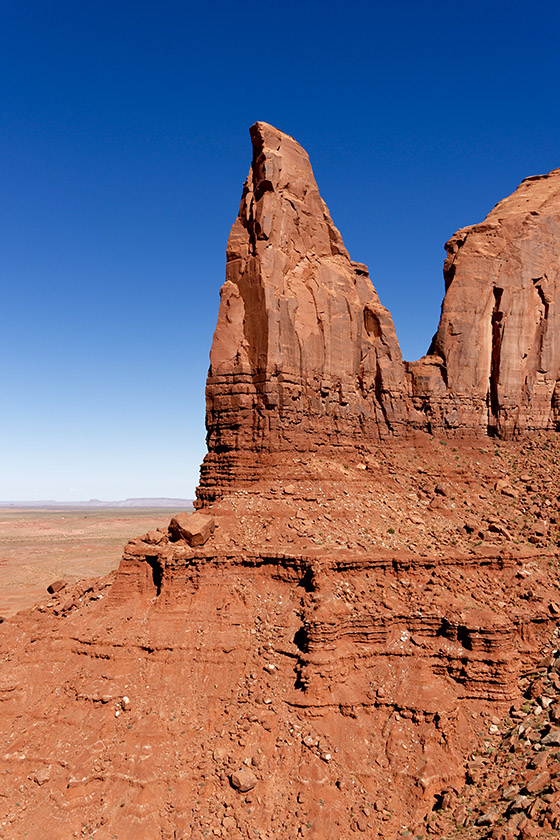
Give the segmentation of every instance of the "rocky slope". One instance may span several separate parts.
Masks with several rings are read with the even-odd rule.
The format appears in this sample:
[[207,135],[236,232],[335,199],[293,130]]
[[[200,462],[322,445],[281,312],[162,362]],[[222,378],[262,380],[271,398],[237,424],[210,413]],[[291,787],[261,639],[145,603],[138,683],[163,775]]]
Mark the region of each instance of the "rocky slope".
[[[252,492],[237,489],[205,512],[217,525],[204,544],[191,547],[176,528],[156,530],[128,543],[119,572],[106,579],[63,589],[44,604],[1,625],[3,664],[1,685],[3,737],[0,836],[40,838],[48,819],[49,837],[165,838],[322,836],[353,837],[358,832],[373,837],[444,836],[463,797],[471,795],[465,780],[467,757],[484,747],[492,726],[505,719],[512,705],[522,708],[523,675],[535,668],[555,632],[559,613],[557,490],[559,449],[555,436],[522,443],[497,443],[484,448],[462,441],[457,446],[421,434],[416,440],[382,449],[370,463],[291,458],[291,483],[272,475]],[[451,811],[438,811],[442,801],[455,803]],[[480,814],[469,800],[473,824]]]
[[[513,384],[528,400],[510,428],[510,403],[490,421],[468,381],[452,379],[456,356],[443,326],[429,358],[403,366],[390,317],[379,302],[364,267],[351,263],[318,192],[306,154],[293,139],[260,122],[252,129],[253,163],[228,245],[228,261],[207,386],[208,454],[202,467],[196,514],[183,514],[127,544],[119,570],[105,579],[64,587],[44,603],[0,625],[2,764],[0,787],[0,837],[35,840],[89,837],[123,840],[308,837],[313,838],[487,837],[515,838],[560,836],[557,812],[557,641],[560,611],[559,530],[560,441],[547,414],[534,410],[530,389]],[[442,321],[460,304],[459,262],[444,303]],[[503,364],[489,371],[500,400]],[[477,365],[488,348],[480,345],[464,366]],[[492,297],[499,266],[489,280]]]

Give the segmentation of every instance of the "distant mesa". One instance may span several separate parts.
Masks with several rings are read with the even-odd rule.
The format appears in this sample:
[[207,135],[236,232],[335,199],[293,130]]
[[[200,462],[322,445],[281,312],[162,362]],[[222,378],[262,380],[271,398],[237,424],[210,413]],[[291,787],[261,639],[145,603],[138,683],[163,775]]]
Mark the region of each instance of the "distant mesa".
[[95,499],[84,501],[39,500],[33,501],[0,501],[0,508],[61,508],[65,509],[72,508],[104,508],[108,509],[121,508],[178,508],[183,509],[193,507],[193,500],[178,498],[164,498],[158,497],[154,498],[144,497],[114,501],[106,501]]

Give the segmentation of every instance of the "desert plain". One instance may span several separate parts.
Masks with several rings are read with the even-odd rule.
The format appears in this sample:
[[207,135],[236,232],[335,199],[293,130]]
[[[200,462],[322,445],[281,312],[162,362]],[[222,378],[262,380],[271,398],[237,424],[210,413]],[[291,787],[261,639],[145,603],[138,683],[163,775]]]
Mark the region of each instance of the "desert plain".
[[97,509],[68,507],[45,508],[17,507],[0,507],[0,616],[6,618],[47,598],[47,586],[58,578],[70,582],[104,575],[117,568],[121,558],[123,546],[132,534],[166,525],[177,510],[161,508],[140,508],[136,509],[108,508]]

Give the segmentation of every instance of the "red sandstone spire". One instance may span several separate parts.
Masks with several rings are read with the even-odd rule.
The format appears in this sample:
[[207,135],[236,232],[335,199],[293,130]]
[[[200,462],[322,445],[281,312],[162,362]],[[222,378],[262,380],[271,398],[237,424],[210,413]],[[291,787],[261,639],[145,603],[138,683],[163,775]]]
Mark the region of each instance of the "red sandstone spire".
[[383,307],[369,279],[366,266],[352,262],[320,196],[306,152],[292,138],[265,123],[256,123],[251,129],[253,160],[243,191],[240,210],[228,240],[226,280],[222,290],[207,387],[208,455],[203,466],[199,498],[212,500],[220,485],[232,478],[248,477],[259,457],[291,450],[312,450],[321,447],[353,448],[397,429],[404,420],[405,372],[391,317]]

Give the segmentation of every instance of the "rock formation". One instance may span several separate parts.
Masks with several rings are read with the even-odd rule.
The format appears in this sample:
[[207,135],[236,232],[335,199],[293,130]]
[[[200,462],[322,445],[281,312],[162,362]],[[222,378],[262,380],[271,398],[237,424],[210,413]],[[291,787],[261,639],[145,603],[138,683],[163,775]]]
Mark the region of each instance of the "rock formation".
[[[382,307],[362,265],[351,263],[315,184],[307,156],[294,140],[262,122],[252,128],[253,161],[232,235],[207,388],[208,454],[202,467],[197,514],[176,514],[167,528],[154,529],[126,544],[120,567],[106,579],[51,587],[51,599],[0,624],[0,733],[5,773],[0,774],[0,835],[21,840],[59,840],[74,836],[143,840],[323,838],[490,837],[495,840],[557,837],[560,826],[560,660],[555,649],[560,615],[559,540],[560,437],[556,433],[556,269],[554,199],[557,174],[526,183],[479,224],[450,240],[442,320],[429,355],[404,367],[389,313]],[[532,431],[518,440],[499,440]]]
[[211,503],[230,487],[256,480],[261,470],[281,460],[284,453],[334,450],[339,453],[365,451],[381,439],[421,429],[439,432],[510,437],[532,430],[555,429],[560,420],[560,316],[557,311],[560,228],[560,170],[524,181],[513,195],[499,203],[482,223],[460,230],[449,240],[444,270],[446,289],[440,324],[427,357],[404,365],[390,314],[380,303],[364,264],[352,262],[320,196],[307,155],[294,139],[263,122],[252,126],[253,159],[227,249],[227,263],[207,385],[208,452],[201,470],[198,504]]
[[379,301],[364,264],[352,262],[318,190],[307,154],[291,137],[264,123],[256,123],[251,129],[253,160],[243,191],[239,213],[228,239],[226,280],[222,290],[207,387],[208,454],[202,468],[199,498],[211,502],[220,488],[252,478],[255,466],[286,452],[307,452],[326,447],[354,451],[363,444],[404,427],[407,415],[405,372],[391,316]]
[[439,326],[427,358],[410,366],[415,376],[414,389],[417,407],[426,409],[434,427],[511,437],[533,430],[557,428],[560,418],[560,244],[560,169],[546,175],[526,178],[512,195],[498,203],[482,223],[461,229],[446,243],[447,257],[444,268],[446,290]]

